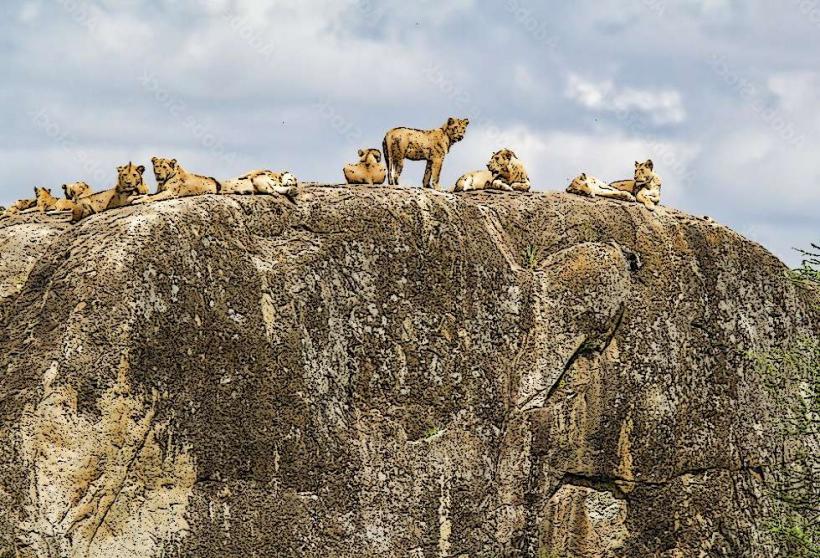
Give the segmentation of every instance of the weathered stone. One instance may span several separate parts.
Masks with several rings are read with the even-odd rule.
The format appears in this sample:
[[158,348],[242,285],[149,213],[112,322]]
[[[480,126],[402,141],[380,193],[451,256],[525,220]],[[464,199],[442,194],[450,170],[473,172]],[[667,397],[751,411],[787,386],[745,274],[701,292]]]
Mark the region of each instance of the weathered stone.
[[297,198],[206,196],[106,212],[72,227],[40,218],[0,220],[0,544],[23,557],[453,556],[470,557],[531,556],[617,557],[774,556],[765,545],[766,478],[780,466],[783,439],[767,427],[777,420],[748,353],[783,346],[799,336],[817,335],[818,319],[809,296],[786,279],[784,266],[766,251],[722,226],[665,208],[653,215],[639,205],[556,194],[445,194],[414,189],[302,187]]

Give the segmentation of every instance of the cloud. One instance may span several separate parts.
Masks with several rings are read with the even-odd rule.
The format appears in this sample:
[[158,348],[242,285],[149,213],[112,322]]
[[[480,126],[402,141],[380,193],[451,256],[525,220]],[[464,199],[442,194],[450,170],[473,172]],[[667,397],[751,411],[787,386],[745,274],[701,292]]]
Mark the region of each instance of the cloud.
[[584,107],[591,110],[625,114],[631,112],[638,112],[644,114],[656,125],[677,124],[684,122],[686,115],[681,94],[677,91],[671,89],[659,90],[641,89],[628,87],[618,87],[612,80],[597,81],[589,80],[581,77],[576,74],[570,74],[567,80],[566,93],[567,97]]

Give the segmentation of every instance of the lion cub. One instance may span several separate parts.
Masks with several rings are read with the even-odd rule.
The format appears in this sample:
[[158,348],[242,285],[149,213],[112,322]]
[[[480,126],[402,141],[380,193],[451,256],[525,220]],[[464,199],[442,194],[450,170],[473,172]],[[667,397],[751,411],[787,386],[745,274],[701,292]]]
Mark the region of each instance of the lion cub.
[[199,195],[220,193],[221,184],[214,178],[197,175],[187,171],[174,159],[169,159],[153,157],[152,160],[155,177],[158,185],[157,194],[142,196],[132,202],[138,204]]
[[452,145],[462,140],[465,135],[469,120],[450,117],[440,128],[429,130],[422,130],[406,128],[395,128],[388,131],[383,142],[383,151],[387,166],[387,177],[389,184],[394,186],[398,185],[405,159],[416,161],[426,160],[427,164],[422,187],[439,189],[439,181],[444,158],[448,153]]
[[627,191],[619,190],[609,185],[596,177],[589,176],[584,172],[571,182],[566,191],[569,193],[586,196],[594,198],[598,196],[605,198],[611,198],[626,201],[635,201],[634,196]]
[[348,184],[366,184],[372,186],[377,184],[380,185],[385,182],[387,171],[386,166],[381,162],[382,158],[381,152],[377,149],[373,148],[357,150],[360,158],[359,162],[346,165],[343,169],[343,173]]
[[480,170],[467,173],[459,178],[452,192],[462,192],[484,190],[492,187],[493,179],[493,173],[488,170]]
[[51,189],[43,187],[35,187],[36,206],[41,213],[45,213],[48,211],[73,211],[76,205],[73,201],[66,199],[59,199],[53,196],[51,192]]
[[654,211],[656,207],[660,202],[662,181],[660,177],[654,172],[654,162],[650,159],[643,163],[635,161],[635,170],[634,179],[614,182],[609,185],[613,188],[630,193],[635,196],[636,200],[644,205],[649,211]]
[[220,193],[225,194],[239,194],[243,195],[260,194],[278,194],[288,196],[293,194],[299,182],[294,175],[288,171],[282,172],[275,172],[268,170],[254,170],[238,178],[222,182]]

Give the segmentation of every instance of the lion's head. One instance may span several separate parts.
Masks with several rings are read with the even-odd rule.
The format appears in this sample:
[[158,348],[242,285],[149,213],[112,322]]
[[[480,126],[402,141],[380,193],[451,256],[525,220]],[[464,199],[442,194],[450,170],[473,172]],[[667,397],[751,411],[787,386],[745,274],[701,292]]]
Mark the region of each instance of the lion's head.
[[467,127],[469,124],[469,119],[462,119],[450,117],[444,127],[444,131],[449,138],[452,144],[461,141],[465,136]]
[[509,179],[510,177],[510,165],[512,160],[517,158],[516,154],[511,149],[504,148],[494,153],[487,165],[488,170],[493,173],[494,176]]
[[178,170],[178,163],[176,159],[168,159],[156,157],[152,157],[152,161],[154,173],[158,186],[158,192],[162,192],[165,187],[165,183],[171,178],[177,174]]
[[635,161],[635,182],[639,184],[645,184],[650,182],[654,175],[654,162],[650,159],[643,163]]
[[138,194],[143,184],[143,174],[145,171],[145,167],[141,165],[137,166],[130,162],[126,165],[117,167],[118,175],[118,181],[116,189],[119,193],[134,194]]
[[86,182],[75,182],[75,183],[62,184],[62,189],[66,198],[76,202],[80,198],[86,196],[91,193],[91,188]]
[[379,149],[371,148],[366,149],[359,149],[358,154],[362,163],[376,164],[380,163],[382,158],[381,152]]
[[38,206],[50,202],[53,198],[50,188],[40,187],[35,187],[34,190],[35,196]]

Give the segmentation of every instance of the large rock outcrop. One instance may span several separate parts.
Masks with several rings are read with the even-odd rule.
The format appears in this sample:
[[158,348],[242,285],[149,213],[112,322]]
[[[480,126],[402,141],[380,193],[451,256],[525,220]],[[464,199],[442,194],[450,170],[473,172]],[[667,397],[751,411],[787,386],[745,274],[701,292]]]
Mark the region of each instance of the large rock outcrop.
[[771,426],[778,418],[750,356],[817,333],[818,319],[808,295],[786,279],[784,266],[765,250],[718,224],[665,209],[653,215],[640,206],[557,194],[444,194],[414,189],[302,187],[297,198],[205,196],[107,212],[74,226],[42,219],[0,220],[0,549],[24,558],[269,557],[621,557],[772,556],[766,544],[767,481],[783,465],[783,440]]

